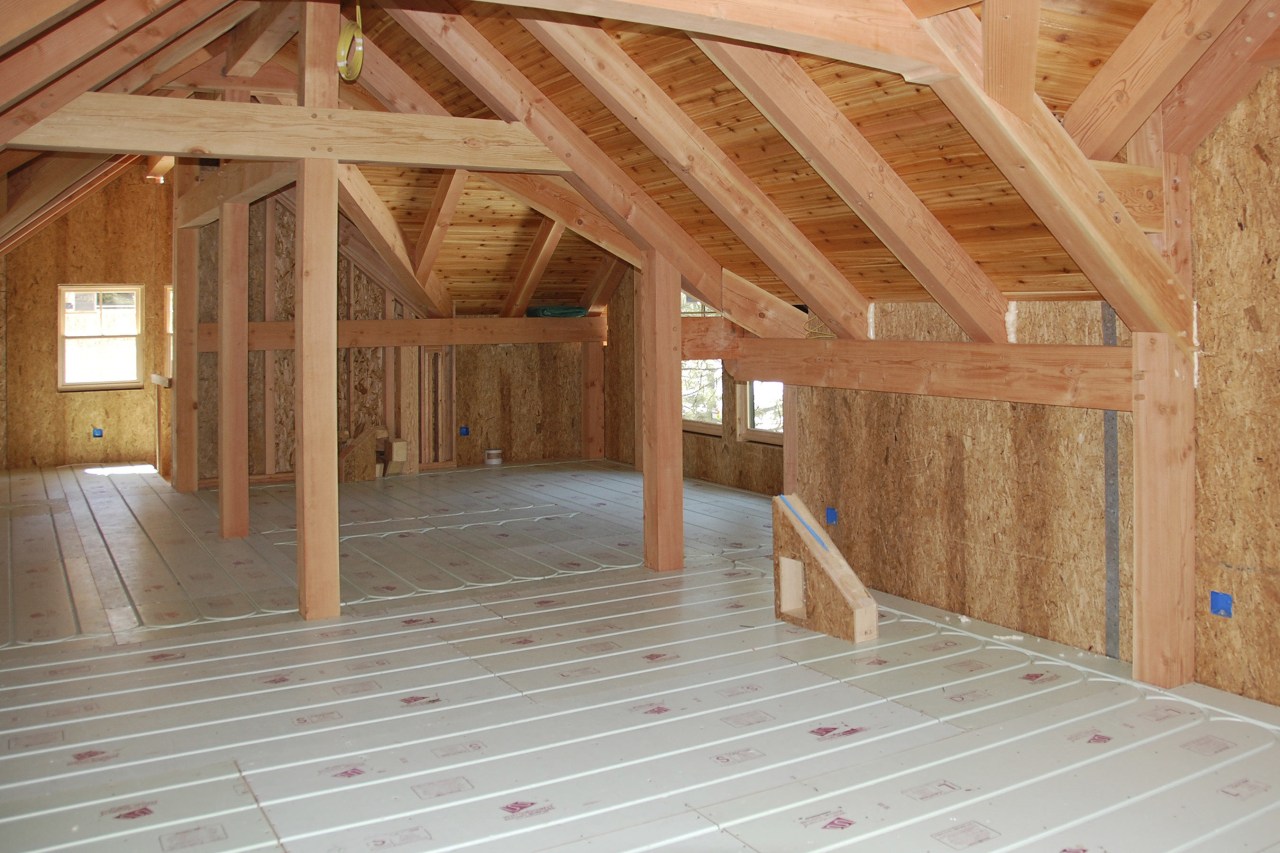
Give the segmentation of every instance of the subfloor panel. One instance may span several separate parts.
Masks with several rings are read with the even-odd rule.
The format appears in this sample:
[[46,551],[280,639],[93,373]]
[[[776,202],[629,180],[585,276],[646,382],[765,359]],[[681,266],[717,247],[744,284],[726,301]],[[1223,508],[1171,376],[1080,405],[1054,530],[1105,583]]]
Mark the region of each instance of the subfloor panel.
[[[638,482],[633,472],[611,466],[565,465],[405,477],[353,492],[345,502],[343,574],[353,596],[337,621],[304,624],[291,612],[269,617],[259,601],[281,589],[291,557],[291,501],[279,486],[256,491],[253,541],[220,543],[209,495],[177,496],[145,474],[102,475],[80,470],[13,474],[7,483],[11,578],[7,602],[64,601],[42,622],[66,636],[38,638],[11,615],[7,648],[0,649],[0,850],[577,851],[1046,851],[1268,851],[1280,843],[1280,710],[1196,686],[1170,693],[1134,683],[1117,662],[879,594],[879,639],[857,646],[774,620],[767,499],[691,484],[689,569],[659,576],[626,563],[638,540]],[[130,608],[166,607],[189,615],[187,625],[126,624],[120,601]],[[52,541],[73,559],[53,571],[12,543]],[[249,616],[216,599],[256,601]],[[153,585],[162,605],[134,596]]]

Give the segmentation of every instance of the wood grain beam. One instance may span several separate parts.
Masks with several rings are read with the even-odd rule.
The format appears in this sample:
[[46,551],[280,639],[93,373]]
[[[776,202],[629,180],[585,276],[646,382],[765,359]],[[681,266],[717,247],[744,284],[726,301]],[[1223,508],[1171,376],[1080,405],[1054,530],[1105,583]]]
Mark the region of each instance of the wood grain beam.
[[340,210],[351,220],[392,274],[386,285],[407,305],[422,315],[447,316],[453,313],[447,299],[441,300],[439,293],[431,294],[422,286],[414,270],[403,234],[390,210],[358,168],[349,164],[340,164],[338,170]]
[[974,5],[975,0],[904,0],[905,5],[919,18],[929,17],[953,11],[957,9],[969,7]]
[[1040,0],[984,0],[982,24],[983,34],[984,84],[987,94],[1015,115],[1024,117],[1031,111],[1038,97],[1035,88],[1037,69],[1037,51],[1041,4]]
[[301,16],[301,2],[269,2],[263,4],[256,12],[237,26],[229,35],[224,71],[227,76],[252,77],[299,31]]
[[638,433],[643,481],[643,534],[645,567],[658,571],[678,570],[684,567],[683,516],[683,488],[679,296],[681,275],[676,267],[655,251],[647,250],[644,259],[643,279],[636,298],[636,346],[635,371],[638,389],[640,429]]
[[36,38],[91,4],[95,0],[42,0],[36,3],[29,0],[0,0],[0,53],[6,53],[24,42]]
[[438,304],[441,316],[453,315],[452,300],[447,290],[436,274],[434,268],[457,206],[471,173],[465,170],[445,170],[441,174],[433,200],[414,248],[413,265],[417,278],[427,292],[432,302]]
[[[478,177],[501,189],[545,216],[564,222],[569,229],[609,252],[621,257],[634,267],[640,265],[640,250],[574,188],[557,177],[508,173],[479,173]],[[366,37],[364,66],[360,83],[386,108],[394,112],[445,117],[451,115],[398,65]]]
[[1174,281],[1172,272],[1113,192],[1042,102],[1032,110],[1027,121],[1018,119],[986,95],[980,83],[981,30],[977,18],[965,9],[921,21],[962,74],[934,84],[935,91],[1054,235],[1124,322],[1134,331],[1159,331],[1176,337],[1188,350],[1191,346],[1192,306],[1190,298]]
[[605,310],[629,268],[621,259],[613,256],[607,256],[602,261],[589,282],[578,305],[587,310],[589,315],[599,315]]
[[[150,25],[111,45],[12,106],[0,116],[0,146],[11,144],[15,137],[73,102],[76,98],[113,80],[192,28],[230,5],[232,0],[186,0],[154,19]],[[141,153],[126,148],[102,153]],[[257,6],[251,5],[244,14],[248,14]]]
[[249,403],[248,395],[249,213],[248,204],[237,203],[223,205],[219,225],[218,298],[218,496],[220,531],[221,538],[243,538],[249,534]]
[[598,27],[522,18],[523,25],[686,185],[839,337],[865,339],[868,335],[867,313],[869,302],[803,234],[791,220],[627,54],[608,34]]
[[180,100],[86,92],[64,107],[11,139],[14,146],[47,150],[113,152],[267,160],[300,159],[310,156],[356,163],[376,163],[431,168],[466,168],[557,173],[569,168],[521,126],[512,123],[477,119],[440,118],[326,108],[227,103],[222,101]]
[[742,333],[740,328],[723,317],[703,317],[683,316],[680,321],[681,327],[681,360],[719,359],[736,356],[740,353],[737,345]]
[[289,186],[297,180],[297,163],[292,161],[282,163],[258,161],[223,164],[216,173],[203,175],[200,180],[179,195],[175,189],[175,224],[180,228],[198,227],[216,220],[224,203],[251,203]]
[[500,317],[523,317],[564,232],[563,223],[548,219],[542,219],[529,250],[524,259],[515,281],[500,310]]
[[189,30],[98,90],[108,94],[152,94],[161,91],[174,80],[199,67],[215,56],[225,53],[226,33],[255,9],[234,4]]
[[604,346],[600,343],[583,343],[582,348],[582,458],[587,459],[604,459],[606,430],[605,413],[605,359]]
[[67,185],[65,189],[25,218],[15,223],[13,227],[0,230],[0,257],[11,251],[23,242],[41,231],[45,226],[64,215],[76,205],[119,177],[142,159],[136,155],[120,155],[105,159],[95,168]]
[[102,0],[91,8],[73,17],[34,40],[0,58],[0,109],[5,109],[34,91],[43,87],[62,74],[132,32],[175,5],[180,0]]
[[726,369],[739,383],[751,380],[778,381],[794,385],[1127,411],[1133,408],[1133,354],[1128,348],[1106,347],[892,341],[853,342],[828,339],[799,341],[741,338],[724,354]]
[[[396,347],[552,343],[604,343],[607,339],[607,323],[605,317],[569,318],[526,318],[463,317],[459,318],[337,321],[337,347]],[[295,345],[295,324],[289,321],[251,322],[248,328],[248,347],[250,351],[291,350]],[[199,352],[217,352],[218,324],[199,324],[197,336]]]
[[[781,9],[776,0],[739,0],[711,3],[700,0],[520,0],[521,7],[573,13],[593,17],[640,23],[833,58],[859,65],[900,74],[910,81],[929,82],[938,77],[945,62],[933,44],[923,35],[911,10],[900,0],[790,0]],[[441,8],[431,3],[418,3],[419,7]]]
[[1165,230],[1166,193],[1162,168],[1134,163],[1118,163],[1110,161],[1090,161],[1093,167],[1112,190],[1138,226],[1146,233],[1157,233]]
[[1212,46],[1246,5],[1247,0],[1156,0],[1066,112],[1062,124],[1087,157],[1100,160],[1112,160],[1194,65]]
[[1135,380],[1133,385],[1134,527],[1134,564],[1133,677],[1166,688],[1177,687],[1194,679],[1195,645],[1195,393],[1191,362],[1175,341],[1161,334],[1134,335]]
[[684,278],[686,290],[756,334],[779,336],[803,336],[805,314],[751,283],[736,279],[733,305],[725,305],[724,272],[718,263],[617,165],[613,162],[463,17],[449,13],[387,9],[386,13],[438,59],[498,115],[508,121],[519,121],[576,168],[567,181],[638,247],[660,246]]
[[1255,87],[1267,70],[1265,65],[1251,60],[1280,30],[1280,0],[1250,0],[1209,50],[1195,64],[1169,94],[1163,104],[1165,149],[1172,154],[1190,155],[1233,107]]
[[223,68],[226,61],[226,53],[218,53],[203,61],[190,70],[174,77],[162,87],[169,92],[194,92],[199,91],[221,93],[232,91],[243,91],[256,95],[269,95],[284,98],[296,98],[297,75],[273,62],[265,64],[251,76],[231,76],[224,73]]
[[58,154],[45,157],[29,166],[25,171],[23,185],[19,187],[12,181],[8,191],[8,203],[0,220],[0,239],[3,239],[70,187],[90,174],[109,159],[101,155],[91,154]]
[[695,38],[697,44],[821,176],[974,341],[1005,341],[1007,301],[989,278],[883,158],[790,56],[751,47]]
[[[172,486],[180,493],[194,493],[198,488],[198,341],[200,233],[197,229],[173,227],[174,332],[174,357],[172,389]],[[188,190],[198,168],[192,161],[180,161],[174,169],[174,198]]]

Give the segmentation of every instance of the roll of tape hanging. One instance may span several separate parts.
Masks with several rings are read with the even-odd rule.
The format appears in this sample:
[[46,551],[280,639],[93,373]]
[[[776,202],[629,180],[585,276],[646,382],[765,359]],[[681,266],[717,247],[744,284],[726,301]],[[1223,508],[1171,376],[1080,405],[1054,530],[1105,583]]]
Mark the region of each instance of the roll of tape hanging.
[[337,49],[337,64],[339,75],[344,81],[353,82],[358,78],[362,69],[363,57],[363,38],[360,5],[356,5],[356,18],[354,22],[348,21],[344,23],[340,33]]

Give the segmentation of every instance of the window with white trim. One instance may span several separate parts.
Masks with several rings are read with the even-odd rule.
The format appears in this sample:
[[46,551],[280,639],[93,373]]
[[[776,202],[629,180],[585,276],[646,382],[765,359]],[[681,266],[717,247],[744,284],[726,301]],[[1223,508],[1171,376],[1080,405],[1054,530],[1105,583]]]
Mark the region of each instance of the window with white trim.
[[682,360],[681,370],[682,390],[682,415],[685,430],[718,435],[722,433],[723,417],[723,368],[721,360]]
[[783,406],[784,384],[780,382],[753,380],[736,386],[739,407],[738,438],[744,440],[781,444],[783,431]]
[[59,285],[58,389],[62,391],[142,388],[143,383],[143,350],[142,346],[143,314],[142,285]]

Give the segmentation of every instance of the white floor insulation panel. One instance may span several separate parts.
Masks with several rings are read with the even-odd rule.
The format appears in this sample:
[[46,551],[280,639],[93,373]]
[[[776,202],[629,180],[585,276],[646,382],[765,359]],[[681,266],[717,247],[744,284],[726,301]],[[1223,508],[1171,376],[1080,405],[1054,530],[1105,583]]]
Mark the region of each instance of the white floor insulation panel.
[[0,650],[0,850],[579,851],[1023,851],[1113,853],[1280,850],[1280,709],[1195,686],[1168,693],[1132,683],[1123,664],[879,594],[880,639],[857,647],[773,620],[768,499],[690,482],[687,489],[688,570],[663,576],[638,568],[640,484],[636,473],[613,465],[563,464],[432,474],[343,488],[345,615],[334,622],[305,624],[292,615],[292,503],[285,488],[254,489],[254,534],[239,543],[216,539],[216,495],[177,496],[150,474],[64,470],[8,474],[7,646]]

